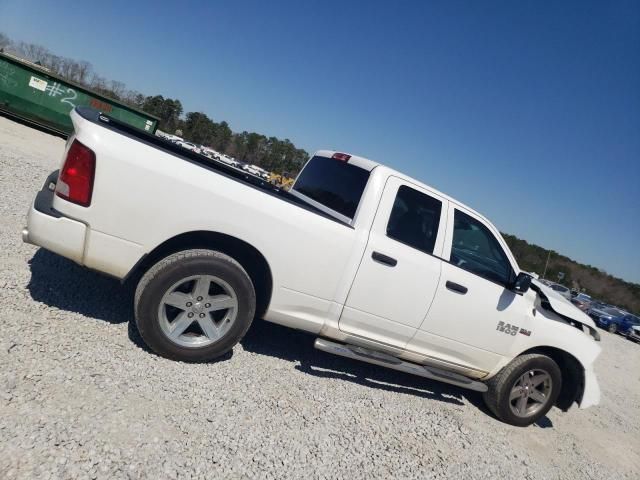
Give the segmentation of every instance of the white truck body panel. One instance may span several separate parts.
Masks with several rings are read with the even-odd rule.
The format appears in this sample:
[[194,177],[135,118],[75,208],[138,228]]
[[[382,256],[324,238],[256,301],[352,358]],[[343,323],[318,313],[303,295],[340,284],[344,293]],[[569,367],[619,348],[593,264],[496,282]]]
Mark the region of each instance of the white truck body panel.
[[[216,232],[236,238],[255,247],[269,263],[274,287],[264,319],[341,341],[351,340],[374,346],[411,361],[444,366],[474,378],[490,378],[516,356],[535,347],[553,347],[566,351],[578,359],[586,373],[582,407],[597,403],[599,392],[592,365],[600,349],[589,335],[568,324],[562,316],[593,326],[592,320],[553,291],[540,283],[553,309],[544,309],[536,292],[530,289],[523,296],[451,263],[455,211],[461,211],[481,223],[496,237],[516,274],[521,270],[497,229],[488,220],[445,194],[370,160],[352,156],[349,162],[371,172],[354,218],[348,224],[317,214],[223,175],[206,171],[203,167],[86,120],[75,111],[71,113],[75,131],[68,144],[77,139],[98,154],[91,205],[85,208],[55,196],[52,207],[63,215],[59,218],[47,217],[32,206],[28,220],[28,240],[88,267],[123,279],[145,255],[176,235],[199,231]],[[399,188],[404,185],[442,202],[442,213],[432,254],[424,253],[387,236],[387,222]],[[394,256],[398,266],[392,268],[371,258],[375,251]],[[518,328],[518,335],[498,332],[499,322]],[[464,295],[448,288],[449,281],[469,289]],[[329,157],[335,152],[321,151],[316,154]]]

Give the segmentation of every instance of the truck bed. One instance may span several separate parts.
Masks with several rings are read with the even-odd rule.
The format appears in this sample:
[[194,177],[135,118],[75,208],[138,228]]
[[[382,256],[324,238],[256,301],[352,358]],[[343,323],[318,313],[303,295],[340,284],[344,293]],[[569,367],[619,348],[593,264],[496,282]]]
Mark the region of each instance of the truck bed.
[[133,140],[141,142],[148,146],[170,154],[178,158],[237,181],[249,187],[258,189],[265,193],[276,197],[282,200],[346,226],[352,229],[350,225],[305,202],[301,199],[257,177],[230,166],[197,153],[183,148],[169,141],[131,126],[96,110],[86,107],[77,107],[76,111],[82,118],[107,129],[117,132]]

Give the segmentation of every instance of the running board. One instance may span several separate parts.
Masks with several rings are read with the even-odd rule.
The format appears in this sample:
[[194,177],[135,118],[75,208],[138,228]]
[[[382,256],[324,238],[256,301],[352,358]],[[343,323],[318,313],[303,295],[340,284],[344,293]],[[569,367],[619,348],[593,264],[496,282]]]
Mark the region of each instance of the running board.
[[485,392],[489,389],[486,384],[471,379],[462,375],[434,367],[421,365],[405,361],[393,356],[380,352],[357,346],[337,343],[320,338],[316,338],[314,347],[319,350],[344,357],[362,361],[396,370],[415,375],[447,383],[468,389],[480,392]]

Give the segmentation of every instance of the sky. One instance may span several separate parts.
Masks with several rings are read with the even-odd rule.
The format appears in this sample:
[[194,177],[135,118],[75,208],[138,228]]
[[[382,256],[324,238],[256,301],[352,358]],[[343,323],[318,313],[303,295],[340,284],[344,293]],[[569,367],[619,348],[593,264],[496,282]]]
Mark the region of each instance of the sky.
[[501,230],[640,284],[640,1],[482,1],[232,1],[67,1],[0,0],[0,31],[17,40],[42,44],[57,54],[90,61],[102,76],[124,82],[131,89],[181,99],[186,111],[202,111],[217,121],[227,120],[234,131],[248,130],[289,139],[308,151],[334,149],[371,158],[413,176],[482,212]]

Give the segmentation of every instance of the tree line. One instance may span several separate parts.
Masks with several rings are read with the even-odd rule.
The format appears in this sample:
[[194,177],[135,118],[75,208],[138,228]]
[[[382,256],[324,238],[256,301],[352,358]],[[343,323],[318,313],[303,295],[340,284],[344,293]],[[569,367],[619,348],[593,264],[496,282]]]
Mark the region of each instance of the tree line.
[[216,122],[203,112],[185,112],[179,99],[166,98],[161,95],[153,95],[149,96],[135,90],[129,90],[123,82],[104,78],[95,71],[91,63],[56,55],[43,46],[25,42],[15,42],[0,32],[0,49],[9,52],[45,67],[55,74],[67,80],[81,85],[102,95],[109,97],[156,116],[160,119],[159,128],[167,133],[176,134],[193,143],[204,145],[235,158],[240,161],[254,164],[273,172],[280,173],[286,172],[294,177],[310,156],[304,149],[299,149],[288,139],[280,139],[253,132],[233,132],[226,121]]

